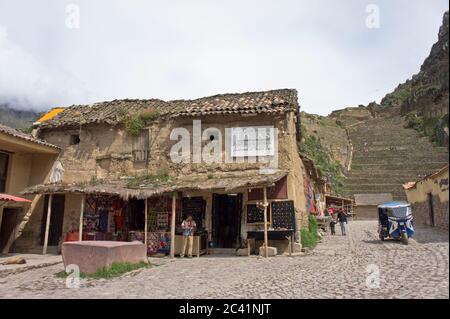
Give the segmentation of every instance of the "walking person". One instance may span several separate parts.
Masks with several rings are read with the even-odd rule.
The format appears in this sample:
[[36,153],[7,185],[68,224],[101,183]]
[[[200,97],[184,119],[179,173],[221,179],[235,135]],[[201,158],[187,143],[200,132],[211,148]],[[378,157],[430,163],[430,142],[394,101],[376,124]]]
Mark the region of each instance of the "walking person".
[[192,215],[188,215],[185,220],[184,219],[181,225],[181,226],[183,234],[182,238],[183,238],[182,250],[180,254],[181,259],[185,256],[186,249],[188,249],[188,258],[192,258],[193,244],[193,236],[196,228],[196,224],[194,220],[193,219]]
[[341,208],[338,213],[338,214],[337,218],[340,224],[341,232],[342,236],[346,236],[346,227],[348,222],[347,217],[347,215]]

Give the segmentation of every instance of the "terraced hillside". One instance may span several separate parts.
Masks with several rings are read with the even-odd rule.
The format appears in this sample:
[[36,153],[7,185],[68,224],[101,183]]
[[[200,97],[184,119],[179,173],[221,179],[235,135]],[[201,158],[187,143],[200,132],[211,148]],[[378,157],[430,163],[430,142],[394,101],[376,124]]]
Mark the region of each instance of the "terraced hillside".
[[353,157],[350,171],[347,175],[344,192],[348,197],[355,194],[376,193],[392,193],[394,200],[407,200],[401,184],[409,181],[413,181],[444,166],[448,163],[448,148],[435,146],[430,142],[428,137],[421,136],[416,130],[404,128],[405,123],[403,118],[399,116],[387,118],[383,117],[370,119],[355,125],[348,127],[350,139],[353,144]]

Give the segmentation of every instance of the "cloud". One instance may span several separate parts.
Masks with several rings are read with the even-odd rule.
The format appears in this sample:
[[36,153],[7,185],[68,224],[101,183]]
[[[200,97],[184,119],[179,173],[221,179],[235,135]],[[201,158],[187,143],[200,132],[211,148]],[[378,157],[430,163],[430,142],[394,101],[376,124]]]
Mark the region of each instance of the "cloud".
[[9,39],[7,29],[0,25],[0,103],[11,103],[15,108],[43,110],[53,106],[64,104],[72,100],[77,100],[80,96],[87,95],[87,92],[80,89],[80,85],[70,74],[66,73],[60,69],[54,69],[41,63],[30,53],[24,50]]
[[[449,6],[445,0],[428,1],[422,0],[399,0],[347,1],[325,0],[316,1],[270,0],[225,1],[195,0],[152,1],[82,0],[60,1],[42,0],[38,2],[19,0],[2,4],[0,0],[0,23],[8,27],[10,35],[0,37],[0,98],[24,100],[39,107],[85,103],[122,98],[159,98],[166,99],[193,98],[220,93],[281,88],[297,88],[303,110],[326,115],[333,109],[367,103],[379,99],[401,82],[416,73],[436,39],[443,12]],[[78,4],[80,9],[80,28],[72,31],[65,26],[65,6],[68,2]],[[381,28],[372,30],[365,28],[366,6],[369,2],[380,5]]]

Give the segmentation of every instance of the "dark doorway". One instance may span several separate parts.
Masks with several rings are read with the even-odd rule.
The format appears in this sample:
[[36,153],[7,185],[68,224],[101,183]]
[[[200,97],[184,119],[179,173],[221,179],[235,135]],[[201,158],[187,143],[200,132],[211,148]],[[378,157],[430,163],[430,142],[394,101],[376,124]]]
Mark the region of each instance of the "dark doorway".
[[144,230],[145,222],[144,209],[145,211],[145,201],[143,200],[131,199],[128,203],[128,224],[129,230]]
[[[56,194],[52,196],[52,200],[50,221],[49,230],[48,242],[48,246],[58,246],[62,235],[64,214],[65,199],[65,195]],[[46,224],[48,209],[48,205],[49,197],[50,196],[46,195],[44,201],[44,209],[42,217],[41,226],[41,239],[40,244],[44,246]]]
[[238,247],[240,239],[242,204],[242,194],[213,194],[213,222],[214,232],[213,236],[214,242],[214,246],[218,248],[234,248]]
[[22,210],[22,208],[4,208],[2,218],[0,230],[0,252],[3,250],[7,243],[10,237],[13,233],[17,224],[19,215],[21,214]]
[[434,227],[435,225],[435,215],[433,203],[433,197],[431,193],[428,193],[427,196],[429,208],[430,226]]

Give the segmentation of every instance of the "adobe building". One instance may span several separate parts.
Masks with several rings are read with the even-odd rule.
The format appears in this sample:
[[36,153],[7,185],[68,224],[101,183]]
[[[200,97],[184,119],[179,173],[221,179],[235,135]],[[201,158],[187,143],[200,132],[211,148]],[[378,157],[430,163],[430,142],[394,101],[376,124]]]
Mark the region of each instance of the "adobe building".
[[449,230],[449,165],[447,165],[436,172],[425,177],[418,181],[407,183],[403,185],[408,201],[411,205],[415,222],[419,224],[438,227]]
[[58,161],[64,171],[57,183],[39,183],[26,189],[24,193],[42,195],[41,202],[30,217],[22,235],[16,242],[16,248],[25,251],[39,247],[43,240],[43,217],[47,212],[63,216],[61,230],[48,239],[48,246],[57,246],[64,240],[88,239],[93,240],[142,240],[148,243],[148,254],[177,253],[181,221],[188,214],[193,215],[198,227],[194,247],[198,254],[209,251],[247,247],[256,252],[261,244],[264,225],[268,227],[269,245],[277,247],[279,253],[300,249],[299,229],[308,226],[305,186],[305,170],[298,151],[299,133],[299,108],[296,89],[283,89],[270,91],[218,95],[192,100],[163,101],[158,99],[140,100],[117,100],[86,105],[71,106],[40,124],[37,135],[62,149]]
[[[0,193],[11,195],[19,196],[21,191],[25,188],[33,185],[43,183],[47,181],[55,160],[60,152],[58,147],[27,134],[7,126],[0,124]],[[14,202],[0,203],[0,253],[5,253],[9,251],[16,237],[21,236],[24,225],[34,210],[38,211],[43,209],[40,205],[39,196],[27,196],[31,203],[24,203]]]

